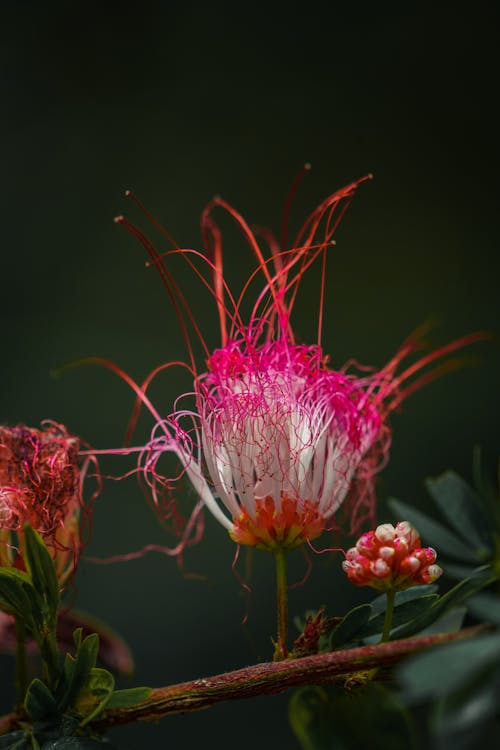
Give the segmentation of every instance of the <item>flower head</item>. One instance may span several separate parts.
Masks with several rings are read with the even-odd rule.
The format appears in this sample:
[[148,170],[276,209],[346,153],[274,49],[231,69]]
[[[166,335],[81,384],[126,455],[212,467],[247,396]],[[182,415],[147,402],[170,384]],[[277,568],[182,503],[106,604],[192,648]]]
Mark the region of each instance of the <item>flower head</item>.
[[368,585],[381,591],[402,590],[415,585],[434,583],[442,574],[442,569],[436,563],[436,551],[430,547],[422,548],[419,534],[411,524],[403,520],[395,525],[383,524],[361,536],[354,547],[348,550],[342,566],[350,581],[356,585]]
[[63,583],[75,568],[81,548],[80,521],[83,507],[82,485],[87,463],[81,469],[78,458],[80,443],[78,438],[68,433],[65,427],[51,422],[45,422],[40,430],[20,425],[12,427],[0,426],[0,565],[24,568],[23,555],[24,525],[28,523],[42,536],[55,561],[59,580]]
[[224,522],[233,539],[240,543],[270,548],[275,546],[294,547],[319,535],[345,499],[356,471],[379,432],[381,416],[358,383],[343,373],[327,369],[318,346],[307,347],[283,339],[256,346],[238,339],[213,354],[208,361],[208,370],[197,378],[195,385],[199,410],[203,455],[215,493],[232,517]]
[[[241,215],[219,197],[213,200],[201,215],[205,248],[203,252],[176,247],[161,256],[147,238],[123,217],[116,219],[143,242],[171,297],[188,346],[189,361],[185,366],[192,376],[193,389],[178,399],[171,414],[161,416],[145,393],[154,377],[172,363],[158,367],[140,387],[121,373],[134,388],[138,399],[131,427],[135,424],[139,405],[145,404],[157,420],[150,442],[140,450],[140,463],[155,504],[177,520],[170,491],[176,479],[162,476],[157,467],[159,458],[166,452],[176,453],[185,474],[201,499],[183,532],[177,551],[200,535],[199,512],[205,505],[238,543],[271,549],[295,547],[334,526],[341,507],[353,531],[374,512],[374,477],[386,462],[391,436],[388,415],[413,391],[440,373],[457,366],[456,359],[418,376],[423,367],[478,337],[467,337],[428,354],[399,372],[402,361],[424,345],[419,335],[410,337],[383,369],[356,368],[349,364],[337,370],[331,367],[320,343],[326,260],[333,246],[332,237],[362,178],[326,198],[305,221],[292,244],[288,245],[285,215],[281,243],[267,230],[252,231]],[[179,288],[168,264],[172,255],[181,256],[212,295],[220,324],[220,347],[210,352],[201,333],[202,324],[194,319],[185,295]],[[212,215],[216,208],[225,210],[241,229],[257,263],[239,296],[232,291],[224,276],[221,233]],[[317,342],[309,346],[298,342],[292,323],[292,313],[303,276],[316,261],[321,261]],[[200,342],[204,350],[204,367],[198,367],[194,341]],[[262,282],[250,296],[259,276]]]

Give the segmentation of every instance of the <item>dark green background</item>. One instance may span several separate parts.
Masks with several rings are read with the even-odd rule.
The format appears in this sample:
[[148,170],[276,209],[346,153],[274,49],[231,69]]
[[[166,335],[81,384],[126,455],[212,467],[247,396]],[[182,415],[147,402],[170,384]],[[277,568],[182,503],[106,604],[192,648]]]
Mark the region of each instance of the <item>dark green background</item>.
[[[120,446],[132,402],[128,388],[103,369],[81,369],[54,381],[50,369],[90,353],[110,358],[139,380],[159,362],[184,356],[182,340],[158,277],[144,266],[143,249],[111,221],[120,212],[147,226],[122,193],[131,186],[183,246],[200,247],[199,214],[214,192],[223,195],[252,222],[278,228],[285,194],[303,161],[314,164],[295,202],[292,221],[296,226],[326,193],[371,170],[376,178],[360,190],[340,231],[329,277],[324,342],[337,367],[349,358],[381,366],[410,331],[432,315],[441,321],[432,334],[437,345],[477,329],[498,330],[498,137],[495,3],[475,2],[468,13],[430,3],[305,5],[300,11],[242,4],[48,2],[3,2],[0,57],[1,114],[2,369],[1,420],[36,425],[45,417],[60,421],[97,447]],[[263,554],[256,555],[249,626],[241,628],[246,600],[230,569],[234,548],[223,529],[209,518],[205,538],[185,559],[186,570],[206,574],[207,582],[185,580],[172,559],[152,555],[125,565],[95,566],[83,562],[77,581],[78,604],[111,623],[128,639],[137,657],[136,683],[160,685],[220,672],[270,657],[274,622],[273,562]],[[422,480],[451,466],[470,477],[472,446],[482,443],[492,473],[498,456],[498,346],[491,342],[475,347],[482,363],[449,376],[414,396],[394,418],[393,455],[378,492],[426,505]],[[241,702],[150,726],[121,729],[114,737],[124,747],[197,747],[202,741],[221,748],[292,747],[295,743],[286,724],[286,697]],[[167,540],[133,480],[108,484],[95,510],[91,555],[107,556]],[[291,594],[292,613],[327,603],[333,615],[359,596],[339,576],[340,557],[330,560],[317,558],[309,583]],[[228,273],[238,284],[252,267],[237,234],[227,222]],[[296,320],[298,335],[308,342],[314,337],[316,288],[310,284]],[[154,391],[155,402],[164,413],[189,383],[175,376],[165,377]],[[197,316],[207,322],[214,309],[194,284],[188,290]],[[7,709],[12,661],[2,656],[2,703]],[[300,578],[304,563],[298,554],[290,575]],[[105,470],[118,473],[124,463],[104,461]],[[216,343],[214,326],[207,334],[212,345]]]

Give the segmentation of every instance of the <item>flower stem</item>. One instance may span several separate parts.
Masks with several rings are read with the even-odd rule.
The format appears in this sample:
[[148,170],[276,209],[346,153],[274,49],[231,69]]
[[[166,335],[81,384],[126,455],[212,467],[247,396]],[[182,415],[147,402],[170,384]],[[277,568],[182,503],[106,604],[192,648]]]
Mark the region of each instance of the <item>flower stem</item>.
[[388,642],[390,639],[390,634],[392,623],[393,614],[396,589],[389,589],[386,593],[386,609],[383,629],[380,643]]
[[18,709],[23,706],[27,687],[27,673],[26,650],[26,632],[24,623],[21,618],[16,618],[15,622],[16,628],[16,680],[17,702]]
[[277,641],[275,645],[274,657],[274,661],[279,661],[287,658],[288,653],[287,646],[288,622],[288,598],[286,568],[286,552],[282,549],[276,549],[274,553],[276,568],[277,600]]

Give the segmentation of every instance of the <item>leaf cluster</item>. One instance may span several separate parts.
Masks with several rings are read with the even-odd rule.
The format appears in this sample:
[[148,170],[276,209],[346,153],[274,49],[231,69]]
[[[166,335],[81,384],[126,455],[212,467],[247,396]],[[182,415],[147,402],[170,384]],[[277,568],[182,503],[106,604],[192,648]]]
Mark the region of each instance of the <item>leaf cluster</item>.
[[[476,489],[472,488],[456,473],[450,471],[435,479],[427,480],[426,486],[442,516],[442,523],[398,500],[391,500],[390,505],[397,518],[408,520],[418,529],[425,541],[436,547],[439,552],[452,561],[444,563],[445,573],[461,580],[440,596],[436,584],[410,588],[395,595],[390,639],[458,631],[467,613],[481,622],[492,625],[491,630],[471,639],[447,644],[411,657],[394,670],[382,670],[350,676],[342,686],[303,688],[294,694],[290,703],[290,722],[303,750],[356,750],[360,747],[378,749],[430,747],[434,750],[471,750],[475,747],[500,745],[500,631],[500,598],[498,590],[500,567],[500,503],[496,490],[476,472]],[[322,642],[323,650],[337,650],[380,641],[385,616],[386,596],[382,594],[371,602],[354,607],[333,628],[327,641]]]
[[[451,527],[452,532],[424,516],[434,524],[421,529],[435,545],[457,563],[446,563],[445,571],[452,577],[457,577],[479,560],[483,561],[483,572],[489,570],[496,586],[481,592],[473,592],[462,582],[467,598],[467,610],[472,617],[491,626],[491,631],[468,642],[450,644],[410,659],[398,669],[397,676],[402,688],[401,694],[406,704],[421,711],[423,706],[427,710],[429,735],[434,746],[440,750],[464,750],[479,746],[493,747],[500,744],[500,631],[500,592],[499,588],[500,566],[500,497],[498,491],[480,472],[479,453],[476,453],[475,490],[453,472],[448,472],[426,484],[437,506]],[[449,536],[443,545],[443,527]]]
[[22,622],[28,636],[32,637],[42,650],[47,634],[55,630],[60,599],[59,585],[53,561],[41,537],[31,526],[27,525],[25,529],[24,556],[26,571],[15,568],[0,567],[0,609]]
[[0,567],[0,608],[23,624],[26,635],[33,638],[39,646],[44,668],[43,679],[34,678],[27,689],[23,701],[23,728],[0,736],[0,750],[90,750],[101,747],[112,747],[106,740],[92,732],[91,723],[102,714],[105,708],[127,708],[143,701],[150,695],[152,689],[143,687],[126,690],[115,690],[115,681],[111,672],[96,666],[99,648],[99,635],[93,633],[84,638],[82,628],[77,628],[73,634],[74,654],[67,653],[61,665],[57,649],[55,634],[60,600],[59,586],[54,563],[42,539],[30,526],[26,526],[24,558],[26,562],[26,571]]
[[438,550],[440,564],[443,556],[446,560],[443,567],[445,574],[454,579],[461,579],[470,575],[477,565],[490,565],[498,576],[500,572],[500,499],[497,490],[483,474],[480,464],[480,452],[475,451],[475,487],[471,487],[461,476],[450,470],[435,478],[427,479],[425,485],[442,519],[438,521],[410,505],[392,497],[388,502],[392,511],[397,518],[403,518],[413,524],[419,531],[426,544],[430,544]]

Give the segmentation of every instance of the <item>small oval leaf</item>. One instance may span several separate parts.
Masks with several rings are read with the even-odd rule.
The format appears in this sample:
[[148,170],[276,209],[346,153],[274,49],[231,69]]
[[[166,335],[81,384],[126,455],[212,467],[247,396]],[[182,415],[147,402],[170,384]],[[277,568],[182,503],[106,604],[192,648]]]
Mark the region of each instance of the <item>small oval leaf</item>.
[[481,512],[481,505],[475,491],[459,475],[452,471],[448,471],[436,478],[430,478],[426,480],[426,487],[442,513],[452,527],[464,540],[469,547],[473,547],[479,559],[487,559],[492,553],[491,538],[488,532],[488,525]]
[[24,706],[27,713],[33,721],[38,721],[51,714],[57,712],[57,704],[55,699],[48,687],[40,679],[35,678],[29,686],[26,694]]
[[[397,607],[409,601],[421,598],[437,592],[439,587],[435,584],[427,584],[412,587],[396,593],[394,602],[394,606]],[[381,594],[372,601],[371,604],[373,611],[373,615],[378,614],[385,611],[387,598],[385,594]]]
[[398,638],[404,638],[418,633],[427,628],[440,618],[447,612],[462,605],[471,596],[496,580],[496,576],[489,566],[483,566],[474,570],[474,574],[460,582],[437,600],[429,610],[416,618],[412,622],[402,626],[398,633]]
[[477,594],[470,599],[467,604],[469,609],[472,614],[479,618],[484,622],[496,625],[500,625],[500,597],[490,592],[483,592]]
[[112,674],[106,670],[98,668],[93,668],[86,684],[77,695],[73,706],[79,715],[83,717],[80,726],[82,727],[89,723],[104,709],[111,697],[114,689],[115,680]]
[[354,608],[347,613],[333,632],[330,641],[332,649],[355,639],[358,632],[360,632],[368,621],[372,612],[372,608],[370,604],[363,604]]
[[418,701],[438,698],[458,689],[471,680],[487,666],[497,671],[500,664],[500,634],[494,634],[480,635],[473,639],[450,644],[433,649],[429,652],[413,657],[399,667],[398,672],[404,686],[404,696],[411,701]]
[[31,750],[32,746],[31,741],[23,730],[17,730],[0,736],[0,750],[27,750]]
[[415,738],[412,719],[399,699],[382,685],[372,682],[358,687],[355,691],[347,692],[342,688],[306,688],[294,694],[290,703],[289,715],[292,727],[304,750],[358,750],[363,747],[372,750],[393,750],[398,749],[415,750]]
[[123,709],[133,707],[147,700],[150,696],[152,692],[152,688],[148,687],[138,687],[114,691],[106,705],[106,709],[116,708]]
[[[425,596],[403,602],[399,606],[394,608],[392,620],[391,632],[395,629],[410,623],[416,618],[421,616],[431,609],[438,599],[438,594],[429,594]],[[361,633],[362,637],[366,637],[382,632],[385,618],[385,612],[381,612],[367,622]]]
[[34,587],[46,605],[46,615],[49,625],[55,625],[60,599],[59,585],[54,562],[41,537],[28,523],[24,528],[25,552],[25,558],[26,566]]
[[481,562],[473,550],[459,537],[438,522],[409,505],[399,500],[392,498],[387,502],[396,517],[409,521],[415,527],[421,536],[424,543],[434,546],[439,554],[445,554],[461,561],[470,562]]

